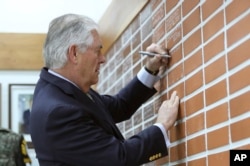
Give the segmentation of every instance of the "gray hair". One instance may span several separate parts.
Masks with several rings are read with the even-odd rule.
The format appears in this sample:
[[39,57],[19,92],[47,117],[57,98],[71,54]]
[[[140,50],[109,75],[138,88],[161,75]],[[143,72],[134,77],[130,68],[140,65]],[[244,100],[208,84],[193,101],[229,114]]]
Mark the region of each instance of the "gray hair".
[[92,30],[96,30],[98,29],[98,25],[91,19],[85,16],[73,14],[68,14],[61,16],[51,21],[47,35],[46,40],[44,44],[43,50],[43,54],[45,63],[45,66],[49,68],[56,69],[63,67],[67,61],[67,53],[70,46],[74,44],[80,47],[80,49],[83,53],[93,42],[93,37],[91,32]]

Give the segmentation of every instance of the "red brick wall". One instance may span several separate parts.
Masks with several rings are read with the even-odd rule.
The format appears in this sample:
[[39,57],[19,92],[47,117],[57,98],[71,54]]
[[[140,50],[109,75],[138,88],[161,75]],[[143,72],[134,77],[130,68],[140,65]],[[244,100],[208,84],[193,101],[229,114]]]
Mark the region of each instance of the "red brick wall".
[[106,55],[107,61],[102,70],[97,88],[102,93],[114,94],[130,80],[136,75],[145,62],[145,57],[141,57],[137,52],[144,49],[153,42],[158,43],[169,49],[172,56],[169,67],[163,76],[160,83],[161,91],[154,96],[138,110],[136,114],[129,120],[123,123],[118,124],[125,137],[129,137],[150,125],[154,123],[157,115],[157,111],[162,101],[167,98],[172,91],[177,90],[180,98],[180,108],[178,120],[175,126],[169,131],[169,135],[172,145],[169,149],[169,156],[157,161],[158,165],[168,164],[173,165],[212,165],[229,166],[229,149],[250,149],[250,57],[249,51],[250,47],[250,0],[151,0],[125,30]]

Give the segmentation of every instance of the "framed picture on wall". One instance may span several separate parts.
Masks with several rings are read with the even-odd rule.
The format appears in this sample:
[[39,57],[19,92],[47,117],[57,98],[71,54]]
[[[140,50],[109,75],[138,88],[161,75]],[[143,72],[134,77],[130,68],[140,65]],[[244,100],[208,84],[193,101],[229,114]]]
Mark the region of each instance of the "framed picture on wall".
[[30,136],[29,127],[29,120],[31,108],[35,86],[35,84],[10,84],[9,87],[9,128],[13,131],[17,133],[23,134],[25,139],[27,142],[29,149],[32,145]]

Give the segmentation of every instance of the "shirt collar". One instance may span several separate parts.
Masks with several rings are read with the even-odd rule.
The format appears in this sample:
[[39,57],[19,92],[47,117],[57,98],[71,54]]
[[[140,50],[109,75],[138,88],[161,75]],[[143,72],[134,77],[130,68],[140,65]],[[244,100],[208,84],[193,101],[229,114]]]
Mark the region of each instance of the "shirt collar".
[[63,76],[58,73],[57,73],[50,69],[48,69],[48,72],[53,75],[58,77],[67,81],[75,86],[80,89],[76,84]]

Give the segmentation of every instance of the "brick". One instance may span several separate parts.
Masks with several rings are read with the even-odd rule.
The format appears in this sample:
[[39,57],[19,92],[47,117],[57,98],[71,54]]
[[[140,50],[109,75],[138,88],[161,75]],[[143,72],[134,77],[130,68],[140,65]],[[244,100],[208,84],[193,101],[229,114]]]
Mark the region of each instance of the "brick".
[[150,120],[147,120],[146,124],[145,122],[144,125],[144,129],[153,125],[156,121],[156,117]]
[[211,166],[209,165],[214,166],[227,166],[231,165],[229,163],[230,160],[228,159],[230,158],[229,154],[229,150],[227,151],[226,151],[218,153],[212,154],[208,156],[208,165]]
[[206,164],[206,158],[199,158],[199,159],[188,161],[188,166],[205,166]]
[[170,67],[177,63],[178,62],[182,59],[182,44],[180,44],[180,45],[175,48],[176,49],[171,49],[169,52],[171,56],[171,58],[169,60],[169,65],[168,66]]
[[248,119],[241,120],[232,124],[231,125],[231,136],[232,142],[235,142],[240,140],[245,139],[250,137],[250,131],[248,127],[250,126],[250,118],[246,118]]
[[139,125],[141,122],[142,124],[142,109],[138,109],[140,110],[137,110],[133,116],[133,122],[134,126]]
[[204,113],[201,113],[187,120],[186,124],[187,132],[187,136],[204,129]]
[[193,12],[193,13],[186,18],[183,22],[183,36],[187,35],[190,31],[191,31],[197,26],[201,23],[200,16],[200,9],[199,7],[194,11]]
[[179,23],[181,19],[181,9],[180,7],[178,8],[169,16],[168,17],[165,22],[166,24],[166,32],[168,33],[171,29],[177,25],[177,23]]
[[132,45],[132,49],[135,49],[137,46],[138,48],[138,46],[141,42],[141,38],[140,31],[139,31],[132,37],[131,41]]
[[201,30],[199,29],[191,35],[185,42],[184,40],[184,56],[188,55],[188,54],[199,46],[200,46],[201,42]]
[[204,61],[206,62],[221,52],[225,50],[224,33],[222,33],[219,35],[211,41],[204,46]]
[[152,19],[152,25],[154,29],[160,21],[164,18],[165,14],[164,6],[161,6],[161,7],[157,9],[156,13],[151,17]]
[[206,104],[207,106],[214,103],[223,98],[226,97],[227,93],[227,87],[226,82],[227,81],[223,80],[218,83],[207,89],[205,94],[206,98]]
[[122,123],[118,123],[117,126],[121,132],[124,132],[124,122],[120,122]]
[[[114,59],[115,63],[115,67],[117,67],[119,64],[120,66],[120,64],[124,59],[123,51],[122,49],[118,55],[117,53],[115,60]],[[124,46],[124,48],[125,48],[125,47]],[[113,69],[114,69],[114,68],[113,67]]]
[[237,149],[242,150],[250,149],[250,143],[246,143],[248,144],[235,148]]
[[186,117],[187,116],[188,116],[198,111],[204,107],[204,103],[203,92],[200,93],[195,96],[194,96],[185,102]]
[[248,60],[249,60],[249,52],[248,52],[250,44],[250,40],[248,40],[246,41],[232,50],[228,53],[228,67],[229,69],[233,69],[235,67]]
[[[130,72],[125,73],[123,76],[123,82],[124,84],[122,85],[127,85],[130,81],[131,80],[133,79],[132,71],[130,69]],[[120,86],[120,88],[121,88],[121,87]],[[106,90],[106,89],[105,88],[105,90]]]
[[204,25],[203,29],[203,33],[204,41],[206,41],[216,33],[224,27],[224,19],[223,12],[224,11],[220,12],[216,15]]
[[182,63],[180,64],[172,70],[169,72],[168,77],[168,85],[170,86],[179,80],[184,76],[183,71],[183,67]]
[[124,74],[123,73],[123,65],[119,66],[115,71],[117,76]]
[[227,125],[226,127],[225,127],[218,129],[215,130],[208,133],[207,136],[207,144],[208,150],[214,149],[228,144],[229,142],[229,129]]
[[230,94],[231,94],[250,85],[250,79],[249,75],[250,71],[250,66],[249,66],[245,67],[245,68],[241,70],[229,77],[229,84]]
[[130,58],[126,58],[123,62],[121,66],[122,66],[122,73],[120,74],[123,74],[129,70],[127,69],[132,69],[132,62],[131,58],[135,58],[135,56],[130,56]]
[[186,157],[186,150],[185,143],[181,143],[177,145],[170,148],[170,160],[171,162],[175,161],[180,160]]
[[148,38],[146,37],[151,33],[152,29],[152,21],[149,19],[143,26],[142,28],[141,26],[141,30],[142,34],[141,32],[142,39]]
[[195,91],[196,90],[202,87],[203,83],[203,71],[201,70],[195,74],[191,77],[185,81],[185,94],[188,95]]
[[169,156],[165,156],[165,157],[159,159],[154,162],[154,166],[160,166],[164,165],[164,164],[169,162]]
[[155,10],[162,1],[163,0],[150,0],[150,4],[152,8],[153,12]]
[[116,42],[114,48],[114,52],[118,52],[122,47],[122,37],[119,37]]
[[222,57],[218,59],[209,65],[205,68],[205,83],[207,84],[222,75],[225,74],[226,70],[226,63],[225,56],[222,56]]
[[122,40],[124,45],[125,44],[130,43],[132,34],[131,29],[129,26],[124,32],[122,35]]
[[133,125],[132,120],[133,119],[128,119],[130,120],[126,120],[125,123],[125,131],[126,131],[132,128]]
[[178,3],[180,1],[176,0],[171,0],[173,1],[167,1],[166,4],[166,14],[170,12]]
[[206,0],[204,4],[200,7],[202,7],[202,19],[204,20],[208,17],[215,11],[223,4],[223,0],[215,0],[217,1],[210,0]]
[[190,1],[186,0],[182,3],[182,13],[184,18],[191,10],[195,8],[195,6],[197,6],[200,1],[201,0],[194,0]]
[[113,94],[115,94],[119,92],[121,88],[119,87],[123,87],[123,80],[122,79],[118,79],[120,80],[116,81],[115,85],[115,89],[113,90],[115,90]]
[[122,74],[128,71],[128,69],[131,69],[132,68],[132,64],[131,57],[132,59],[131,55],[130,57],[124,60],[124,63],[122,63]]
[[148,104],[148,105],[144,107],[143,112],[143,117],[144,121],[154,116],[154,112],[153,108],[154,108],[152,103]]
[[[161,106],[163,101],[161,97],[160,97],[154,100],[154,114],[157,114],[159,110],[160,106]],[[161,93],[161,95],[162,95],[162,94]]]
[[177,119],[178,120],[182,119],[186,117],[185,109],[184,102],[180,102],[179,108],[178,112]]
[[170,50],[172,48],[181,40],[182,36],[181,26],[182,25],[178,26],[174,29],[175,30],[171,32],[167,38],[167,46]]
[[158,26],[154,32],[153,37],[153,41],[154,43],[158,43],[158,42],[165,34],[165,23],[164,22],[160,24],[159,27]]
[[222,104],[216,107],[211,109],[206,112],[206,123],[208,128],[223,122],[228,120],[228,105],[229,104],[225,103],[223,104]]
[[[126,57],[131,53],[131,46],[129,42],[128,45],[127,43],[123,50],[123,54],[125,56],[121,59],[125,59],[123,58]],[[121,61],[120,60],[120,62],[121,62]]]
[[147,5],[147,7],[146,5],[140,13],[140,24],[144,24],[142,23],[149,18],[150,18],[151,13],[152,15],[152,10],[150,5]]
[[146,39],[147,40],[143,42],[142,46],[142,50],[146,50],[147,47],[152,44],[152,36],[150,36],[150,37]]
[[184,61],[184,75],[188,75],[191,72],[197,68],[202,65],[202,54],[201,49],[199,50],[189,57],[189,58]]
[[140,124],[138,127],[134,128],[134,134],[137,134],[141,132],[142,130],[142,126]]
[[248,35],[249,35],[250,23],[249,25],[250,19],[250,14],[249,14],[246,16],[237,23],[233,25],[230,29],[227,30],[227,40],[228,46],[230,46],[242,38]]
[[[133,69],[133,77],[137,75],[137,74],[140,70],[141,68],[141,64],[137,64]],[[115,83],[115,80],[114,81]]]
[[140,58],[144,58],[139,54],[140,48],[137,48],[134,53],[131,54],[132,58],[131,56],[132,60],[132,65],[134,65],[140,60],[142,59]]
[[230,100],[230,114],[231,118],[238,116],[245,113],[249,111],[250,105],[249,98],[250,100],[250,93],[249,91],[245,93]]
[[132,22],[130,25],[132,33],[133,35],[140,27],[140,22],[139,17],[136,17]]
[[185,129],[186,124],[184,123],[178,123],[178,124],[170,129],[170,135],[169,133],[170,142],[173,142],[183,138],[186,136],[186,127]]
[[239,16],[250,8],[250,1],[248,0],[243,0],[239,1],[235,0],[234,1],[230,1],[232,2],[225,8],[226,17],[226,21],[228,25],[232,20],[233,20]]
[[187,141],[187,155],[189,156],[199,153],[203,152],[205,149],[205,135],[201,135],[199,136],[198,136]]
[[172,88],[169,92],[170,96],[173,92],[174,91],[176,91],[178,96],[179,96],[179,99],[182,99],[184,96],[184,82],[182,82]]

